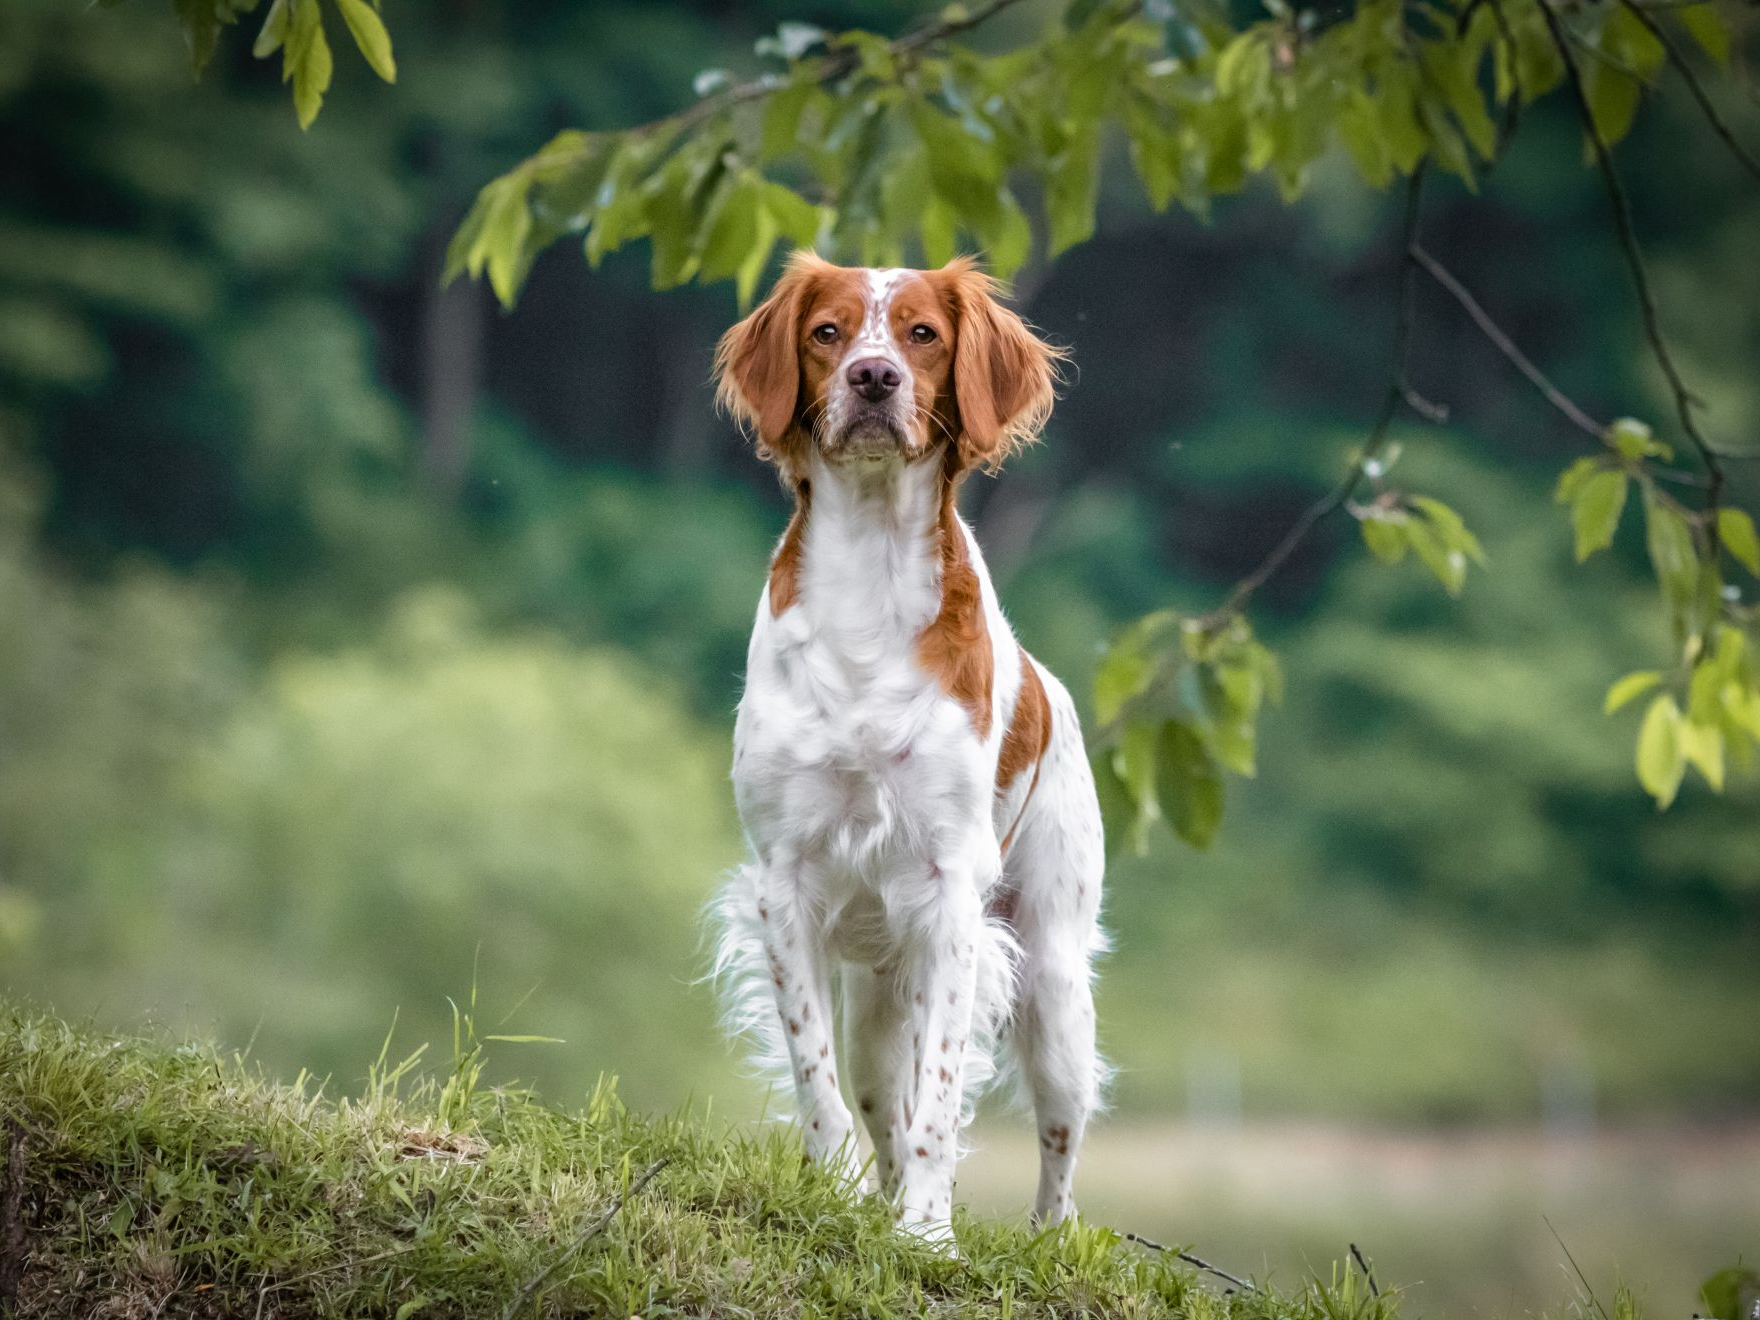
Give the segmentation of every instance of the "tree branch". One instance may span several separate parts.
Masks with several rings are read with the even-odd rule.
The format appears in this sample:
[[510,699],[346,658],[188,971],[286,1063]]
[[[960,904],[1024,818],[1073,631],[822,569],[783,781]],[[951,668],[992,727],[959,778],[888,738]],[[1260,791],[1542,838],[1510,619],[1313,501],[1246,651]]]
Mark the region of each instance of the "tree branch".
[[1592,146],[1614,216],[1617,234],[1628,265],[1642,315],[1645,332],[1653,356],[1671,387],[1683,430],[1697,451],[1707,471],[1705,518],[1710,529],[1709,552],[1714,564],[1721,551],[1715,525],[1724,472],[1716,453],[1699,431],[1691,413],[1697,401],[1685,385],[1664,337],[1650,287],[1647,269],[1636,235],[1629,200],[1607,144],[1596,125],[1579,68],[1560,19],[1545,0],[1538,5],[1564,66],[1583,124]]
[[1422,186],[1428,159],[1419,161],[1408,181],[1399,268],[1398,307],[1390,375],[1381,406],[1358,457],[1341,480],[1330,492],[1307,507],[1259,564],[1233,587],[1222,603],[1203,617],[1203,626],[1214,629],[1241,612],[1254,593],[1287,562],[1315,525],[1348,503],[1385,444],[1391,424],[1401,403],[1416,397],[1407,380],[1413,311],[1413,298]]
[[1255,1285],[1220,1268],[1187,1251],[1175,1249],[1132,1232],[1123,1233],[1124,1238],[1154,1251],[1173,1255],[1180,1260],[1223,1279],[1246,1292],[1257,1292]]
[[663,1157],[651,1164],[630,1185],[627,1191],[615,1197],[605,1211],[582,1232],[566,1250],[524,1285],[502,1314],[502,1320],[510,1320],[524,1308],[541,1286],[588,1243],[605,1230],[629,1200],[639,1194],[670,1161],[670,1157]]
[[1350,1253],[1363,1273],[1373,1296],[1378,1298],[1381,1293],[1371,1268],[1356,1243],[1352,1242],[1348,1245]]
[[1553,384],[1496,323],[1467,289],[1420,244],[1413,244],[1411,257],[1446,291],[1459,303],[1483,334],[1551,404],[1576,426],[1598,440],[1602,439],[1606,428],[1587,413]]
[[1760,162],[1735,137],[1719,115],[1682,51],[1661,25],[1633,0],[1620,0],[1624,6],[1662,45],[1670,62],[1683,79],[1710,125],[1732,154],[1756,179],[1760,179]]

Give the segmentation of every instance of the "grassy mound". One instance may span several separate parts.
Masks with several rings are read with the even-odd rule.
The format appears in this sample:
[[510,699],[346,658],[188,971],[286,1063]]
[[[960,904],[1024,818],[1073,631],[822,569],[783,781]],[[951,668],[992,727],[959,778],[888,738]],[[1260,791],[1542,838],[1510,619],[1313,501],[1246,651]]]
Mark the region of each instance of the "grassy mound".
[[42,1016],[0,1009],[0,1098],[9,1137],[0,1193],[0,1288],[15,1286],[20,1317],[267,1316],[431,1317],[568,1316],[1051,1316],[1188,1317],[1192,1320],[1391,1320],[1397,1295],[1372,1296],[1361,1275],[1344,1269],[1297,1292],[1221,1291],[1167,1254],[1149,1251],[1089,1224],[1037,1236],[1016,1225],[961,1218],[958,1260],[943,1257],[894,1232],[885,1205],[853,1197],[805,1161],[787,1131],[742,1135],[689,1115],[650,1119],[627,1111],[607,1084],[580,1113],[563,1113],[520,1091],[482,1087],[482,1045],[463,1019],[449,1070],[419,1076],[420,1053],[393,1066],[381,1057],[359,1097],[329,1100],[309,1077],[277,1084],[245,1061],[196,1045],[103,1037]]

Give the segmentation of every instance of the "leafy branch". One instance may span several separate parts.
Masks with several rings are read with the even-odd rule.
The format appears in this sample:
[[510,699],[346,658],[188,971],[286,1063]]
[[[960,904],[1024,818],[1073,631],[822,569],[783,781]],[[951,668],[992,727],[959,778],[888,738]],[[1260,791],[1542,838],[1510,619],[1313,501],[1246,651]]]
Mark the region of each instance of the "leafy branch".
[[[320,0],[272,0],[251,51],[257,59],[267,59],[280,50],[283,57],[283,82],[291,83],[293,102],[300,128],[308,129],[318,114],[333,77],[334,62],[326,34]],[[172,0],[190,49],[192,73],[198,79],[211,61],[223,29],[235,25],[258,8],[260,0]],[[396,66],[390,36],[379,13],[379,0],[333,0],[362,57],[385,83],[396,83]],[[123,0],[99,0],[106,7],[115,7]]]

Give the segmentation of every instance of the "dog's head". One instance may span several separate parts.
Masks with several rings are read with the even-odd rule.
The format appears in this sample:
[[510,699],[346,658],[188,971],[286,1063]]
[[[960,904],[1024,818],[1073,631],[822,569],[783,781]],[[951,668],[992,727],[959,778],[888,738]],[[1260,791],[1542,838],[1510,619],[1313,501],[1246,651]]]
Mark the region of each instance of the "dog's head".
[[838,267],[808,253],[797,253],[763,304],[724,335],[715,357],[720,399],[755,434],[761,455],[775,460],[790,479],[803,476],[813,451],[834,465],[916,460],[946,444],[955,471],[994,466],[1037,433],[1051,409],[1060,351],[1034,336],[1019,316],[996,301],[997,284],[965,257],[932,271]]

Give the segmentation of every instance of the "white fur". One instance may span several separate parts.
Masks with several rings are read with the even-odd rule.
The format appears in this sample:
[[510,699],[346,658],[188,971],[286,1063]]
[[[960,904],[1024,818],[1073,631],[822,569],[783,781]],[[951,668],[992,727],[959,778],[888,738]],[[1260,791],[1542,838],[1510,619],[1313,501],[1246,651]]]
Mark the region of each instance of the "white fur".
[[[916,640],[940,608],[939,517],[943,463],[938,449],[911,463],[899,455],[833,463],[815,449],[796,603],[774,618],[767,595],[758,606],[735,733],[733,786],[752,854],[712,904],[719,935],[716,962],[731,1026],[756,1040],[761,1066],[791,1076],[808,1153],[857,1177],[862,1169],[848,1087],[873,1143],[878,1179],[907,1225],[935,1240],[951,1241],[950,1210],[959,1135],[1006,1039],[1041,1129],[1041,1171],[1035,1217],[1053,1223],[1071,1213],[1074,1156],[1106,1075],[1095,1049],[1090,966],[1105,944],[1098,922],[1103,862],[1100,816],[1073,704],[1060,682],[1040,668],[1052,711],[1051,743],[1041,763],[996,793],[996,763],[1023,681],[1019,652],[968,528],[957,524],[980,584],[995,665],[987,735],[916,661]],[[869,352],[876,332],[897,359],[883,311],[894,272],[870,272],[871,312],[855,352]],[[986,914],[1001,885],[1019,893],[1009,922]],[[836,1046],[834,992],[840,995],[845,1040]],[[999,845],[1014,830],[1006,859]]]

